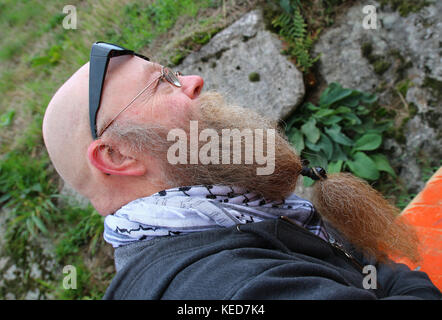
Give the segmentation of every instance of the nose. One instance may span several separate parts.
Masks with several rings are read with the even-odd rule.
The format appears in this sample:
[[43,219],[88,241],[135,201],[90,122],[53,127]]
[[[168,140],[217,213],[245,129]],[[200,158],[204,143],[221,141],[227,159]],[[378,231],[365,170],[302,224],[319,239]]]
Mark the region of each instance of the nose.
[[191,75],[187,76],[179,76],[179,79],[182,85],[182,89],[183,91],[189,98],[194,99],[198,97],[202,90],[204,83],[204,81],[202,77],[195,75]]

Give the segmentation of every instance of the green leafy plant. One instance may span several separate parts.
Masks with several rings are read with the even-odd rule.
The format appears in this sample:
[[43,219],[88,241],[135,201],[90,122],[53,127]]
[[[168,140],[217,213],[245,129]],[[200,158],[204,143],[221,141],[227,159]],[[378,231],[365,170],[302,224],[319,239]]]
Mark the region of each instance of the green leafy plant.
[[26,243],[40,234],[48,235],[48,226],[54,221],[54,214],[60,210],[54,205],[52,195],[54,190],[49,182],[49,173],[47,169],[47,163],[46,159],[32,158],[24,158],[20,151],[15,150],[8,153],[0,159],[0,205],[9,211],[6,232],[4,236],[8,242],[6,248],[10,253],[19,255],[24,248]]
[[[357,176],[370,181],[378,180],[381,170],[395,177],[396,175],[386,156],[378,152],[383,140],[383,133],[393,124],[389,121],[375,121],[370,109],[377,99],[375,95],[341,87],[338,83],[331,83],[323,92],[320,97],[318,106],[309,102],[303,105],[297,113],[293,115],[287,123],[286,131],[290,141],[301,156],[309,161],[311,165],[326,168],[328,172],[332,173],[344,171],[350,171]],[[304,184],[308,186],[313,184],[313,180],[305,177]]]
[[[87,62],[92,39],[117,43],[138,51],[146,50],[146,45],[166,35],[179,20],[180,27],[195,23],[210,16],[212,12],[205,12],[206,7],[217,8],[225,4],[217,0],[172,0],[139,2],[135,1],[115,1],[110,5],[104,1],[82,6],[80,26],[77,30],[65,30],[61,24],[66,14],[61,12],[60,2],[50,0],[42,2],[2,0],[0,4],[0,30],[7,30],[0,38],[0,149],[0,206],[4,220],[4,252],[23,268],[25,277],[29,278],[32,266],[26,262],[27,257],[36,254],[41,238],[58,245],[55,249],[59,265],[71,264],[78,267],[79,290],[63,290],[59,293],[78,298],[100,298],[106,287],[97,276],[97,268],[86,263],[81,268],[81,262],[93,256],[99,256],[104,247],[102,237],[103,224],[101,216],[89,209],[79,209],[59,200],[59,180],[44,147],[41,130],[44,111],[57,88],[82,65]],[[32,279],[33,281],[23,282],[19,288],[8,288],[8,292],[14,292],[19,299],[21,293],[37,287],[42,293],[58,286],[51,280]],[[206,41],[212,34],[196,33],[194,42],[198,44]],[[160,41],[161,45],[172,39],[165,38]],[[4,298],[4,290],[0,290],[0,298]],[[77,8],[81,1],[73,1]],[[227,2],[225,7],[233,7]],[[207,31],[208,27],[197,32]]]
[[304,71],[308,71],[319,58],[319,56],[315,57],[312,57],[310,52],[313,44],[314,38],[307,30],[307,26],[301,13],[301,6],[299,1],[281,0],[280,5],[284,12],[272,20],[272,26],[279,30],[279,35],[285,40],[287,47],[284,51],[284,53],[295,58],[297,67]]
[[0,127],[4,127],[9,126],[12,122],[13,118],[15,114],[15,110],[10,110],[5,113],[0,115]]
[[52,66],[58,64],[62,56],[63,48],[63,47],[57,44],[49,48],[45,54],[41,56],[35,57],[31,60],[31,65],[32,67],[45,66]]
[[104,231],[104,218],[97,213],[91,205],[85,208],[80,206],[70,206],[66,213],[63,223],[73,225],[73,227],[64,233],[58,242],[56,248],[56,256],[59,261],[61,261],[72,255],[77,253],[83,247],[87,245],[90,252],[94,254],[99,244],[101,244],[103,231]]

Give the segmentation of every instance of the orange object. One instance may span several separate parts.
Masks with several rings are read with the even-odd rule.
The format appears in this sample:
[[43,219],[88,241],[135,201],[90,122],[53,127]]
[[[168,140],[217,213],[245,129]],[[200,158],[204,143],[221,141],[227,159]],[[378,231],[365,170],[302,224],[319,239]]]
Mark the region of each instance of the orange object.
[[415,227],[420,242],[419,253],[423,259],[417,264],[412,263],[405,259],[392,259],[397,262],[406,263],[412,270],[420,267],[419,270],[427,273],[434,284],[442,291],[442,166],[429,180],[424,188],[401,213],[400,218]]

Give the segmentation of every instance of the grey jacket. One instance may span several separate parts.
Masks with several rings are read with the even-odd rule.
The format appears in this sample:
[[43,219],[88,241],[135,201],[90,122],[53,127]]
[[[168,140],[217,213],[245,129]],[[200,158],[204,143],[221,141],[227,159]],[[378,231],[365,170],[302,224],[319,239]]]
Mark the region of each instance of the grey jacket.
[[[169,237],[163,237],[148,241],[142,241],[116,249],[115,258],[117,273],[105,294],[104,299],[199,299],[223,300],[230,299],[386,299],[442,299],[441,293],[432,283],[425,273],[411,270],[403,264],[377,264],[372,261],[366,261],[334,231],[327,229],[333,238],[344,244],[342,251],[336,243],[330,244],[303,228],[287,220],[280,218],[241,226]],[[364,278],[370,275],[363,273],[363,267],[368,264],[375,266],[376,283],[369,283],[370,289],[364,289]]]

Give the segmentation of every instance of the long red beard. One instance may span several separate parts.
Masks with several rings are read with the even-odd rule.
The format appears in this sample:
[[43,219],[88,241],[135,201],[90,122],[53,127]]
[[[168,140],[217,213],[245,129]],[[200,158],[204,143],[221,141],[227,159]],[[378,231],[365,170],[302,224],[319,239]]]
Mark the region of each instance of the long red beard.
[[361,248],[369,255],[374,256],[380,261],[384,261],[390,256],[404,256],[414,261],[418,261],[418,239],[412,227],[404,223],[398,219],[399,210],[385,199],[380,193],[375,190],[366,182],[348,173],[330,174],[325,181],[315,184],[314,204],[323,217],[329,221],[357,247]]
[[[126,134],[127,144],[136,141],[139,148],[159,159],[163,165],[164,178],[171,187],[188,185],[211,184],[218,184],[241,187],[273,200],[283,199],[294,191],[302,167],[300,158],[276,124],[248,109],[226,105],[220,95],[215,93],[204,93],[198,99],[198,107],[188,114],[187,120],[176,123],[177,127],[182,128],[190,138],[189,120],[197,120],[199,133],[208,128],[215,130],[221,137],[223,129],[263,129],[264,133],[268,129],[274,129],[276,133],[275,139],[274,172],[269,175],[257,175],[257,169],[261,166],[255,162],[251,164],[222,164],[221,158],[219,164],[188,164],[172,164],[167,161],[167,151],[174,142],[167,141],[168,129],[151,126],[138,128],[138,133]],[[386,200],[366,182],[347,173],[331,174],[323,181],[315,182],[314,204],[322,216],[327,220],[352,243],[366,253],[382,261],[390,254],[407,257],[414,261],[418,260],[417,247],[418,242],[412,228],[396,220],[398,210]],[[247,141],[241,139],[241,148],[243,161]],[[199,149],[207,142],[199,141]],[[266,150],[267,145],[265,140],[263,150]],[[221,157],[222,149],[220,145],[219,156]],[[130,131],[130,124],[126,128]],[[142,131],[144,137],[140,137]],[[189,140],[187,146],[191,145]]]
[[[272,174],[257,174],[259,168],[263,168],[263,164],[258,164],[255,158],[251,164],[245,164],[247,145],[247,140],[241,137],[240,144],[241,163],[237,164],[231,163],[223,164],[222,157],[225,147],[220,143],[218,152],[219,158],[218,164],[176,165],[174,173],[181,177],[188,184],[219,184],[242,187],[248,190],[262,195],[268,199],[277,200],[285,198],[295,189],[297,178],[301,169],[300,159],[296,154],[275,122],[270,121],[247,109],[234,106],[227,106],[219,94],[213,93],[205,93],[199,99],[197,113],[191,114],[188,118],[198,120],[199,133],[208,128],[215,130],[221,138],[224,129],[235,129],[242,131],[247,129],[253,133],[262,132],[262,151],[269,153],[267,156],[274,156],[274,169]],[[274,148],[269,144],[273,141],[267,141],[266,134],[267,130],[272,130],[275,134]],[[232,146],[229,151],[230,159],[234,159],[234,151]],[[199,141],[199,150],[204,145],[208,141]],[[257,146],[256,139],[253,151]]]

